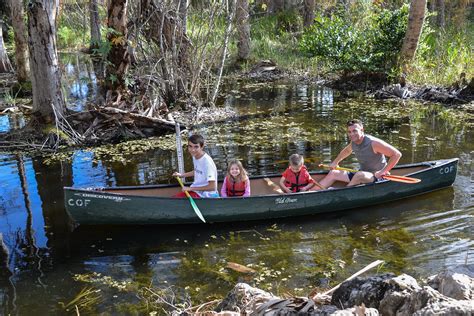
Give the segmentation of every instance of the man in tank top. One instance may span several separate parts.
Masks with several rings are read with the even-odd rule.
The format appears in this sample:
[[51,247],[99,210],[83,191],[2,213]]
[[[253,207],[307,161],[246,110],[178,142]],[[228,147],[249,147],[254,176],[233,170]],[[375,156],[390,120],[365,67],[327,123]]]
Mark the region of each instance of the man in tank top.
[[[398,162],[401,156],[400,151],[384,141],[370,135],[365,134],[362,122],[358,120],[352,120],[347,123],[347,131],[351,142],[341,151],[330,165],[331,170],[325,178],[320,181],[321,185],[326,188],[330,187],[335,181],[341,181],[346,183],[350,186],[378,181],[385,175],[389,174],[389,172]],[[351,153],[354,153],[360,165],[360,171],[353,173],[335,169],[342,160],[348,157]]]

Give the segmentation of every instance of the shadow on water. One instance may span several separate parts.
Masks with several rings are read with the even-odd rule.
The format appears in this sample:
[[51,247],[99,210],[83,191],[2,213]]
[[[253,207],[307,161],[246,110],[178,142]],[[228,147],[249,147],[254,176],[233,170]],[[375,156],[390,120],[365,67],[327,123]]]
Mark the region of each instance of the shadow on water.
[[[231,86],[221,102],[248,116],[224,122],[193,127],[193,132],[203,133],[207,140],[206,149],[215,160],[220,176],[225,172],[229,158],[240,158],[251,175],[279,173],[286,167],[288,156],[296,152],[305,155],[309,169],[316,169],[319,162],[330,162],[347,143],[343,125],[348,118],[359,117],[367,121],[366,132],[387,140],[402,150],[402,163],[460,157],[458,176],[452,187],[404,200],[361,209],[279,220],[225,224],[164,226],[122,226],[80,227],[71,233],[63,202],[63,186],[88,187],[168,183],[177,161],[175,149],[151,148],[109,153],[101,156],[96,151],[80,150],[56,162],[19,155],[0,155],[0,232],[5,246],[0,254],[3,274],[0,280],[0,302],[4,313],[28,314],[34,311],[46,314],[65,312],[60,302],[65,306],[84,289],[100,289],[101,300],[80,311],[119,313],[127,302],[137,303],[136,296],[116,286],[125,282],[130,289],[142,286],[173,287],[180,293],[187,292],[196,304],[223,295],[239,280],[278,293],[288,292],[305,296],[313,286],[330,286],[375,259],[386,260],[385,270],[426,276],[443,268],[474,260],[472,233],[474,210],[472,195],[473,130],[450,111],[436,105],[398,104],[357,98],[345,99],[323,87],[292,83],[268,84]],[[83,65],[72,56],[66,68],[70,73],[71,100],[94,94],[93,65]],[[227,261],[244,264],[256,270],[256,274],[249,277],[226,268]],[[357,168],[357,162],[350,156],[344,166]],[[184,165],[188,171],[193,164],[187,154]],[[82,102],[72,104],[80,110]],[[125,147],[134,148],[134,142]]]

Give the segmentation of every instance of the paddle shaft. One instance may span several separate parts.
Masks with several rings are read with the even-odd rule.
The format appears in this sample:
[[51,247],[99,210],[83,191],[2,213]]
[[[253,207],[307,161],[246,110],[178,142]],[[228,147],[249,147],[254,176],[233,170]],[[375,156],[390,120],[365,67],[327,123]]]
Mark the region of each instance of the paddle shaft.
[[[178,172],[181,174],[185,173],[184,172],[184,158],[182,146],[181,137],[180,125],[179,123],[175,123],[176,137],[177,154],[178,166]],[[182,177],[182,181],[185,181],[185,177]]]
[[[382,176],[384,179],[393,181],[412,184],[420,182],[421,180],[417,178],[408,177],[404,176],[388,175]],[[348,168],[340,167],[336,167],[335,169],[355,173],[359,171],[357,170]],[[324,168],[328,168],[329,170],[330,166],[328,165],[320,164],[319,166]]]

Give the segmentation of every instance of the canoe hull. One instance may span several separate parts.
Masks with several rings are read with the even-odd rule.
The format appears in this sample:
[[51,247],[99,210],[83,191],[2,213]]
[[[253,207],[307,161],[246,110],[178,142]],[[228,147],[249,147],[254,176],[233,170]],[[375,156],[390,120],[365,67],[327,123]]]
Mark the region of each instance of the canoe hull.
[[[307,192],[288,195],[280,195],[274,194],[241,198],[195,199],[195,201],[207,222],[226,222],[258,220],[315,214],[369,206],[405,198],[429,192],[452,185],[456,176],[458,158],[422,163],[431,167],[415,173],[411,176],[421,179],[421,183],[413,184],[406,184],[390,181],[386,181],[347,188]],[[121,224],[179,224],[202,223],[196,215],[187,199],[183,199],[110,193],[97,190],[89,190],[70,188],[65,188],[65,207],[70,216],[77,224],[88,225]],[[412,164],[398,167],[400,168],[414,166],[422,164]],[[129,187],[130,190],[138,188],[147,188],[143,187]]]

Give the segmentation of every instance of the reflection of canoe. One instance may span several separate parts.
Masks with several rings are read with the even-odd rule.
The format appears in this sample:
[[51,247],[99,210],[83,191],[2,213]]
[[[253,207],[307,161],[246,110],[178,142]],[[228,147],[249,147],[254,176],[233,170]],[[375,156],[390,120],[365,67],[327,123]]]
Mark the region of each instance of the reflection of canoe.
[[[196,203],[208,222],[224,222],[254,220],[304,215],[336,211],[367,206],[400,199],[428,192],[452,185],[456,176],[458,158],[398,166],[391,171],[396,175],[408,175],[421,179],[419,184],[406,184],[389,181],[384,181],[347,188],[341,183],[336,183],[333,189],[284,195],[275,192],[273,187],[266,182],[264,175],[251,178],[252,197],[242,198],[196,199]],[[177,185],[158,185],[106,188],[88,189],[64,188],[66,209],[74,221],[79,224],[167,224],[200,223],[187,199],[169,198],[181,188]],[[311,173],[314,179],[321,180],[327,172]],[[279,175],[268,177],[275,182],[279,182]]]

